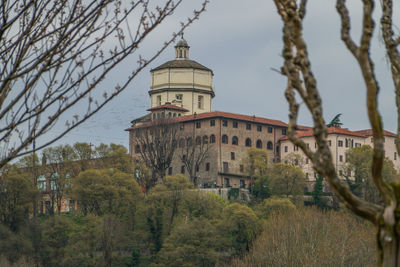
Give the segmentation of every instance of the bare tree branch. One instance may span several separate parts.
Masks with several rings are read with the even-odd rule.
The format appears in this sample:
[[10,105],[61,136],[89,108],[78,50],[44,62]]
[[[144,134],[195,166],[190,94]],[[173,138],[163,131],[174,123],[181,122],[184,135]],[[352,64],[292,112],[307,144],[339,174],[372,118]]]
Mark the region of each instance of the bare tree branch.
[[[274,0],[284,24],[283,31],[283,54],[284,60],[283,73],[288,77],[288,84],[285,95],[289,103],[290,110],[288,136],[291,141],[300,147],[303,151],[311,160],[317,172],[327,180],[335,194],[339,196],[349,208],[359,215],[377,224],[378,222],[376,214],[383,210],[382,208],[374,204],[369,203],[355,196],[346,185],[341,182],[334,167],[329,147],[326,140],[327,134],[327,128],[323,119],[322,104],[317,88],[317,83],[311,68],[311,64],[308,58],[307,46],[302,35],[302,22],[305,11],[302,11],[306,8],[305,3],[301,6],[301,10],[297,6],[296,1],[284,0]],[[312,114],[314,125],[314,136],[318,146],[317,151],[313,152],[306,148],[306,144],[297,137],[295,131],[297,127],[297,118],[299,105],[296,100],[295,95],[296,91]]]
[[[150,33],[175,11],[182,1],[165,0],[161,6],[156,6],[149,0],[131,2],[107,0],[97,0],[85,1],[81,0],[65,1],[48,0],[30,1],[16,0],[11,4],[7,1],[0,4],[1,23],[0,30],[0,139],[2,149],[8,148],[0,159],[0,168],[14,158],[33,152],[27,148],[31,142],[49,131],[54,125],[65,123],[65,128],[56,136],[38,145],[36,149],[40,149],[58,140],[71,130],[80,125],[128,87],[139,72],[155,59],[177,37],[175,33],[151,56],[147,59],[137,56],[138,60],[130,75],[111,88],[104,89],[104,93],[99,91],[105,80],[119,64],[131,58],[138,53],[139,46]],[[205,11],[208,0],[204,0],[199,10],[195,10],[192,16],[180,25],[179,33],[185,29]],[[71,114],[72,107],[87,105],[86,111],[81,114]]]

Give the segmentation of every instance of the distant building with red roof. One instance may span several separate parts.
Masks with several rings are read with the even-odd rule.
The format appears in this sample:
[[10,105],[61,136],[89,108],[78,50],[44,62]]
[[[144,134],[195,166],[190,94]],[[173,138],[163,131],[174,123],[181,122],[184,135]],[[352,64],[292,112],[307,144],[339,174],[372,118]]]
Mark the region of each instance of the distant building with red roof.
[[[327,141],[330,148],[334,163],[340,177],[347,176],[351,178],[353,174],[348,172],[347,168],[345,168],[346,164],[346,152],[351,148],[366,145],[373,147],[372,129],[353,131],[339,127],[329,127],[328,132]],[[291,143],[287,136],[283,136],[280,141],[281,149],[281,161],[286,162],[291,154],[300,154],[303,160],[299,164],[305,173],[309,181],[314,181],[316,174],[312,166],[312,164],[305,156],[301,149]],[[398,158],[397,151],[395,147],[395,140],[396,134],[390,132],[385,130],[384,132],[385,140],[385,154],[388,159],[392,160],[396,169],[400,170],[400,161]],[[311,150],[316,150],[317,146],[312,129],[308,129],[304,130],[298,130],[295,134],[303,140]]]

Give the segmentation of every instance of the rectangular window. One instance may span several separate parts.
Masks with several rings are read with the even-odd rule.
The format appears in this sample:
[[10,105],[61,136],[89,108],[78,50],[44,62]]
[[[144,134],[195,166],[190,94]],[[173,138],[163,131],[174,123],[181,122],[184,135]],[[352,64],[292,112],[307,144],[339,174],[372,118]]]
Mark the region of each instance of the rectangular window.
[[224,173],[228,173],[229,171],[228,162],[223,162],[223,171]]
[[394,152],[394,160],[397,160],[397,154],[398,153]]
[[198,107],[199,109],[203,109],[204,108],[203,103],[204,97],[202,96],[198,96]]
[[210,120],[210,126],[215,126],[215,120]]
[[183,124],[179,126],[179,128],[182,132],[184,129],[184,125]]
[[246,125],[246,130],[251,130],[251,125],[252,124],[248,123]]
[[226,120],[222,120],[222,126],[227,127],[228,125],[228,121]]
[[207,161],[205,169],[206,171],[210,171],[210,163],[208,162]]
[[157,98],[157,105],[160,106],[161,104],[161,95],[158,95]]
[[288,152],[288,146],[285,146],[284,148],[284,152]]
[[235,152],[231,152],[231,160],[235,160]]
[[230,183],[229,178],[224,178],[224,187],[230,187]]
[[257,131],[261,132],[262,130],[262,125],[257,125]]
[[342,140],[338,140],[338,147],[343,147],[343,141]]
[[183,94],[176,94],[176,100],[181,101],[183,100]]
[[339,161],[342,162],[343,162],[343,156],[341,154],[339,157]]
[[196,122],[196,128],[201,128],[201,122]]
[[168,170],[168,175],[172,175],[172,167],[169,167]]
[[233,121],[233,128],[238,128],[238,122],[237,121]]
[[282,135],[286,135],[286,129],[282,129]]
[[199,172],[199,165],[196,165],[196,172]]
[[181,174],[184,174],[185,172],[185,167],[183,164],[181,167]]
[[244,172],[244,165],[240,165],[240,172]]
[[345,141],[345,146],[346,148],[349,147],[349,139],[346,138]]
[[331,140],[328,140],[328,146],[331,147]]
[[268,127],[268,133],[272,133],[273,132],[273,128],[272,127]]
[[299,147],[296,145],[294,145],[294,151],[298,151]]
[[361,147],[361,143],[355,143],[355,147]]

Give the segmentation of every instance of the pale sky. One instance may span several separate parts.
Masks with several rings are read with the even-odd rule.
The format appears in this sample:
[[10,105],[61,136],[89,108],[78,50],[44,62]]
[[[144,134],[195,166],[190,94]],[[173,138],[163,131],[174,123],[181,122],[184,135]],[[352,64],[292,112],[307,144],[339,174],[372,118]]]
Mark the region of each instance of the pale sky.
[[[282,43],[281,33],[283,24],[277,14],[273,1],[257,0],[242,1],[238,0],[211,0],[205,13],[186,31],[184,35],[190,46],[190,58],[212,69],[214,73],[214,84],[216,95],[213,101],[213,110],[260,116],[288,122],[288,105],[284,97],[286,78],[270,69],[279,69],[283,62],[281,57]],[[336,12],[334,0],[309,0],[308,10],[304,26],[305,35],[311,59],[313,71],[317,79],[324,106],[324,118],[328,122],[338,113],[342,113],[343,126],[352,130],[370,128],[366,114],[365,101],[365,89],[359,68],[354,58],[346,49],[340,38],[339,17]],[[130,121],[147,113],[150,103],[148,92],[150,88],[150,69],[174,58],[174,49],[171,45],[157,60],[141,73],[131,85],[111,103],[88,121],[62,139],[58,144],[81,142],[90,142],[96,145],[100,143],[116,143],[128,146],[128,132],[123,131],[130,126]],[[396,114],[394,98],[394,92],[389,69],[383,49],[384,45],[377,37],[379,30],[379,23],[376,27],[372,53],[381,90],[379,106],[383,118],[385,130],[396,131]],[[178,22],[189,16],[194,8],[199,6],[200,1],[190,0],[185,2],[165,24],[154,32],[148,40],[142,44],[142,55],[149,55],[178,28]],[[361,18],[360,1],[349,1],[352,18],[352,33],[358,43]],[[137,62],[128,62],[118,69],[118,75],[108,78],[111,86],[114,81],[131,71]],[[299,120],[299,124],[312,125],[309,113],[302,107]],[[376,12],[376,23],[380,22]],[[57,134],[57,128],[52,131]]]

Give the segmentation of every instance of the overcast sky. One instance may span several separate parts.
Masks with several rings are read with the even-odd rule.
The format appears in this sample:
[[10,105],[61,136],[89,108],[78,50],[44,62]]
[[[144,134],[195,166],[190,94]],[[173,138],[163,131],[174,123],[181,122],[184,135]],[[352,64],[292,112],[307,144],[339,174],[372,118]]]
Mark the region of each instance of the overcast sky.
[[[213,70],[216,96],[213,100],[213,110],[224,111],[265,117],[288,122],[288,106],[284,97],[286,79],[270,68],[280,69],[283,61],[280,55],[282,48],[282,23],[276,12],[273,1],[257,0],[242,1],[238,0],[211,0],[205,13],[186,31],[184,35],[190,46],[190,58]],[[335,9],[335,0],[309,0],[308,9],[304,27],[305,35],[312,63],[312,68],[316,76],[324,107],[324,118],[328,122],[338,113],[342,113],[342,121],[345,127],[354,130],[369,128],[365,105],[365,90],[358,65],[340,39],[339,17]],[[70,133],[58,143],[90,142],[96,145],[102,142],[122,144],[128,147],[128,133],[123,130],[130,126],[130,121],[145,114],[150,105],[148,93],[150,86],[150,69],[174,58],[174,49],[172,45],[149,67],[143,71],[127,89],[105,108],[80,127]],[[379,107],[384,120],[384,127],[392,132],[396,130],[394,91],[382,44],[377,37],[380,28],[377,27],[371,55],[375,61],[377,74],[381,88],[381,94],[379,98]],[[154,32],[141,48],[144,55],[149,55],[178,28],[179,22],[190,15],[193,9],[199,6],[200,1],[189,0],[185,2],[165,24]],[[361,17],[359,1],[351,1],[350,9],[352,17],[352,33],[355,40],[359,40]],[[312,125],[309,114],[302,105],[299,124]],[[129,70],[129,66],[134,66],[137,62],[129,62],[121,67],[119,75],[126,75],[125,70]],[[108,77],[111,85],[118,77]],[[379,13],[375,12],[377,23]]]

